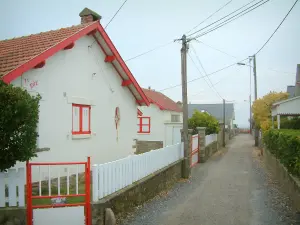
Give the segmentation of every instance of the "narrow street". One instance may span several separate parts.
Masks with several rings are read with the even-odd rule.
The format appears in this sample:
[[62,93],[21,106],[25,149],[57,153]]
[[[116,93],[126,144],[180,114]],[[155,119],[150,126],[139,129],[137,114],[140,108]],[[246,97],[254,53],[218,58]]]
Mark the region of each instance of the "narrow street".
[[173,189],[140,207],[123,225],[183,225],[187,224],[192,225],[212,225],[216,224],[229,225],[275,225],[295,224],[296,214],[289,205],[288,198],[280,192],[276,184],[276,180],[268,173],[259,157],[253,147],[254,142],[251,136],[246,134],[240,134],[234,138],[228,146],[228,151],[224,153],[215,155],[206,163],[197,165],[192,171],[192,177],[189,181],[179,182]]

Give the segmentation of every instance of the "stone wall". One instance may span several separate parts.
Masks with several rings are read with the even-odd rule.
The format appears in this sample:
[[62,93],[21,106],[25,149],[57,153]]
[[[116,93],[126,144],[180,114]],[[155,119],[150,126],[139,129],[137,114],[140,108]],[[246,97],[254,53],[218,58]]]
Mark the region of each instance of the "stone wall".
[[214,142],[210,144],[204,148],[205,150],[204,152],[206,153],[200,158],[200,162],[203,163],[207,161],[214,153],[218,151],[219,147],[219,145],[217,141],[215,142]]
[[92,225],[104,225],[104,220],[105,208],[111,208],[116,216],[117,220],[124,217],[130,212],[134,211],[135,207],[140,205],[150,199],[154,198],[159,193],[168,189],[173,185],[181,178],[182,164],[182,160],[180,160],[156,172],[113,194],[104,198],[98,202],[92,204],[92,213],[93,217],[92,221]]
[[26,223],[26,209],[24,208],[0,208],[0,225],[25,225]]
[[281,164],[279,160],[274,157],[265,147],[262,152],[264,152],[263,157],[265,163],[267,167],[267,168],[271,170],[272,174],[274,174],[279,181],[279,183],[281,186],[282,191],[286,193],[289,196],[293,203],[295,208],[299,211],[300,211],[300,180],[289,173],[285,167]]
[[136,150],[135,154],[140,154],[153,150],[163,148],[163,141],[147,141],[137,140],[136,143]]

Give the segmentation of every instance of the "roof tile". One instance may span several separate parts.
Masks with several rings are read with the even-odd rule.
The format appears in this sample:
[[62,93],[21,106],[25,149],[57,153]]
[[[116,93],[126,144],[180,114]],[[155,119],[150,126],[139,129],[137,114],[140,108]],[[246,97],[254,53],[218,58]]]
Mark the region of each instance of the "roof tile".
[[24,63],[35,57],[51,47],[55,45],[86,27],[92,23],[86,23],[75,26],[64,28],[59,29],[21,37],[0,41],[0,78]]
[[167,110],[171,111],[182,112],[182,109],[171,99],[160,92],[159,92],[152,90],[143,88],[143,90],[150,102],[156,104],[161,107],[162,110]]

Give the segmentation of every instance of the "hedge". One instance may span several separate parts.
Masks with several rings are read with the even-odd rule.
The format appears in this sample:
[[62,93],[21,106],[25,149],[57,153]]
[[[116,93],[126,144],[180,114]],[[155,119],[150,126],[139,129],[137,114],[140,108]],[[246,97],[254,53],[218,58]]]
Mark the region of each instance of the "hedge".
[[282,130],[271,129],[264,132],[263,139],[264,143],[267,148],[288,170],[292,174],[300,177],[300,130],[286,130],[282,129]]

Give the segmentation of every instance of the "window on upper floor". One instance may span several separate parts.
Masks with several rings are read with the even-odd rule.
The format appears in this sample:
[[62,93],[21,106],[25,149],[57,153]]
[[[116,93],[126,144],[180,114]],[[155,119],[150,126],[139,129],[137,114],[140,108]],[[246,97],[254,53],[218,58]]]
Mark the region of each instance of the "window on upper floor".
[[90,124],[91,114],[91,106],[88,105],[72,104],[72,134],[76,135],[85,134],[91,134]]
[[171,115],[171,122],[180,122],[180,115]]
[[151,122],[150,117],[141,116],[137,118],[138,133],[150,133]]

